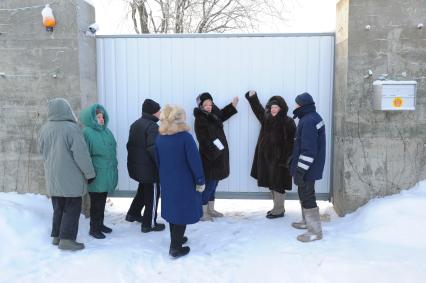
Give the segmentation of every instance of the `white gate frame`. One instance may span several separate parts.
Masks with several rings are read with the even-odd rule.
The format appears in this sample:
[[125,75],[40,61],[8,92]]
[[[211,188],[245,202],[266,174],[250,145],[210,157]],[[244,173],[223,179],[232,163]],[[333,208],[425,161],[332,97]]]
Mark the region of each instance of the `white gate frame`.
[[[333,119],[333,99],[334,95],[335,51],[335,33],[278,33],[276,34],[170,34],[166,35],[162,34],[138,35],[103,35],[97,36],[97,62],[98,93],[99,103],[108,106],[105,99],[106,83],[104,59],[105,59],[103,40],[110,39],[130,39],[141,38],[152,39],[156,38],[160,39],[193,38],[257,38],[261,37],[270,38],[279,37],[283,38],[296,37],[319,37],[323,36],[332,37],[332,57],[333,63],[331,67],[333,72],[332,76],[331,86],[330,109],[332,113],[330,113],[330,124],[328,125],[331,129],[331,135],[327,137],[327,141],[330,145],[328,154],[329,158],[329,176],[324,176],[324,178],[329,178],[329,193],[317,193],[317,199],[330,200],[333,192],[333,137],[334,130]],[[215,194],[217,198],[236,198],[259,199],[265,199],[270,198],[270,193],[266,191],[256,192],[223,192],[219,191]],[[134,190],[117,190],[113,196],[123,196],[128,197],[134,194]],[[293,190],[287,194],[287,199],[298,199],[297,190],[293,185]],[[240,103],[247,103],[241,92],[240,95]],[[292,108],[288,100],[289,106],[289,116],[291,116]],[[112,131],[116,137],[118,136],[113,127]],[[191,111],[186,115],[192,116]],[[220,103],[219,107],[225,106]],[[130,123],[125,126],[130,127]],[[195,98],[195,92],[192,98]],[[247,178],[251,178],[248,174]],[[262,104],[265,102],[261,100]]]

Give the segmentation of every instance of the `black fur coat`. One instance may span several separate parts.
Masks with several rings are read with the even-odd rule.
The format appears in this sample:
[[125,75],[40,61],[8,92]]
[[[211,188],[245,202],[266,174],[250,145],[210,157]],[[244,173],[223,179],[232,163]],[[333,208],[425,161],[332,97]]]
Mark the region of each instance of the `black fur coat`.
[[[289,168],[289,164],[293,149],[294,139],[296,128],[294,120],[287,116],[288,107],[284,99],[280,96],[274,96],[269,99],[265,109],[261,104],[256,94],[250,97],[247,92],[246,97],[256,117],[261,124],[261,128],[257,143],[251,171],[251,176],[257,180],[258,186],[265,187],[278,192],[283,193],[287,190],[292,190],[292,180]],[[271,114],[270,109],[270,101],[275,101],[281,108],[280,112],[274,117]]]
[[[221,180],[229,176],[230,171],[229,166],[229,152],[227,140],[223,128],[223,122],[230,118],[233,115],[237,113],[237,110],[230,104],[222,109],[213,104],[213,108],[211,114],[199,108],[194,108],[195,123],[194,128],[199,145],[199,149],[203,165],[205,177],[208,180]],[[216,139],[220,140],[225,149],[220,150],[212,143]]]

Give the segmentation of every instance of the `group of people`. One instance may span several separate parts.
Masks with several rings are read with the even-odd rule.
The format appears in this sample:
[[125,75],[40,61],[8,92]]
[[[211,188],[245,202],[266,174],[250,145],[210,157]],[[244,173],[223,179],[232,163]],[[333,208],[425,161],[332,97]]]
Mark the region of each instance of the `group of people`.
[[[211,95],[206,92],[199,95],[196,100],[197,106],[193,112],[195,118],[194,127],[198,148],[186,120],[186,113],[181,107],[166,105],[162,110],[158,103],[150,99],[143,101],[142,116],[131,125],[127,145],[128,156],[127,165],[129,176],[139,183],[136,194],[126,215],[126,221],[141,223],[141,233],[165,230],[165,225],[157,222],[157,207],[161,193],[161,216],[169,223],[170,235],[170,256],[176,258],[189,254],[190,248],[183,245],[189,240],[185,235],[186,225],[202,221],[211,221],[216,217],[224,217],[215,208],[215,193],[219,182],[229,176],[229,149],[222,123],[237,113],[238,96],[221,110],[216,106]],[[90,235],[98,239],[105,238],[105,234],[113,231],[104,224],[105,205],[108,193],[116,189],[118,176],[115,139],[108,127],[108,115],[103,105],[95,104],[81,111],[80,122],[84,127],[82,131],[68,102],[61,97],[48,102],[48,121],[43,125],[38,140],[40,151],[43,155],[47,190],[52,199],[53,211],[52,232],[53,244],[64,250],[78,250],[84,248],[84,244],[76,241],[82,198],[88,188],[90,199]],[[315,181],[321,179],[325,162],[325,128],[323,120],[317,112],[311,95],[304,93],[297,96],[293,118],[289,117],[287,103],[282,96],[272,96],[263,108],[255,91],[248,91],[245,96],[261,126],[250,175],[257,180],[258,186],[269,188],[273,201],[273,208],[265,214],[268,219],[284,217],[285,192],[292,189],[292,179],[297,186],[302,210],[302,220],[291,224],[294,228],[308,230],[296,238],[300,241],[307,242],[322,239],[322,232],[319,212],[315,196]],[[299,118],[297,129],[294,118]]]

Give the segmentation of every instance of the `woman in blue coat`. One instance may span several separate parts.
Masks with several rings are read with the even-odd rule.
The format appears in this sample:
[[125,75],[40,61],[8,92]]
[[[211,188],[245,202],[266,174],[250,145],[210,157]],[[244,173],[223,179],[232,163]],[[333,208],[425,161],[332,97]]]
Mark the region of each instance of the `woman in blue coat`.
[[202,215],[202,210],[201,193],[204,189],[205,181],[201,159],[195,142],[192,136],[189,132],[189,128],[185,121],[186,119],[185,111],[181,107],[167,105],[163,110],[160,117],[160,122],[159,135],[156,141],[156,148],[159,170],[161,189],[161,215],[170,225],[171,242],[169,253],[172,257],[176,258],[188,254],[190,250],[188,246],[181,247],[188,240],[184,235],[187,224],[193,224],[199,221]]

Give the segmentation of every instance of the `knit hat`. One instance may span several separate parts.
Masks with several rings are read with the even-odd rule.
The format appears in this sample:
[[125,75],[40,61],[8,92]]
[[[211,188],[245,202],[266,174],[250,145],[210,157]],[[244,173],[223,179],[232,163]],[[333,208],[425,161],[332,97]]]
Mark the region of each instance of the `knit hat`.
[[156,102],[153,100],[149,99],[145,99],[142,106],[142,112],[145,113],[152,115],[156,113],[160,110],[160,105]]
[[279,102],[277,100],[273,99],[269,101],[268,104],[270,106],[275,105],[280,106]]
[[305,92],[301,94],[300,94],[296,97],[295,101],[299,106],[303,106],[315,104],[315,103],[312,97],[309,93]]
[[213,99],[209,92],[205,92],[197,96],[196,101],[196,102],[199,108],[202,105],[205,100],[209,100],[213,101]]

